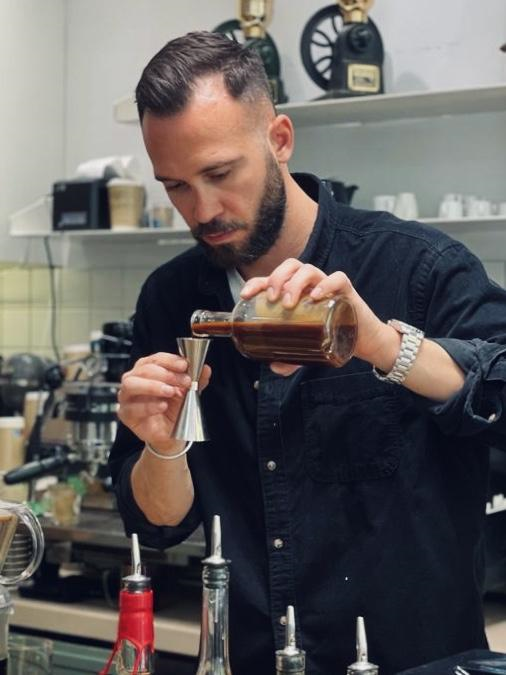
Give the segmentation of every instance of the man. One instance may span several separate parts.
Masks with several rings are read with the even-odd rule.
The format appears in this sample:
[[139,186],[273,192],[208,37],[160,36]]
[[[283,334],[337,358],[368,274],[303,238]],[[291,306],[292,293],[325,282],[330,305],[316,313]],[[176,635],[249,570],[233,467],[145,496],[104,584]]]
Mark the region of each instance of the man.
[[[137,307],[131,369],[123,378],[119,397],[121,426],[111,454],[111,468],[127,532],[137,531],[146,545],[163,548],[182,541],[202,522],[208,535],[213,513],[221,514],[225,555],[231,559],[230,642],[232,669],[236,675],[274,674],[274,651],[283,645],[285,606],[295,605],[300,646],[306,650],[309,675],[340,673],[354,658],[355,616],[365,616],[371,658],[385,674],[485,644],[481,606],[482,544],[489,443],[505,445],[506,293],[488,280],[479,261],[461,245],[437,231],[412,222],[408,226],[387,213],[364,212],[336,203],[315,177],[288,173],[295,135],[289,118],[275,113],[261,64],[253,52],[216,34],[196,33],[169,42],[147,65],[136,90],[143,137],[155,174],[200,245],[157,269],[144,284]],[[293,306],[304,292],[316,298],[338,293],[349,298],[357,312],[358,336],[354,358],[340,370],[320,365],[298,368],[281,364],[259,364],[241,357],[230,339],[213,341],[202,377],[202,402],[211,440],[182,454],[185,445],[169,438],[188,382],[186,362],[177,355],[175,337],[190,334],[189,320],[194,309],[230,310],[239,298],[241,280],[243,298],[267,289],[269,297]],[[387,323],[387,319],[403,320],[408,326]]]

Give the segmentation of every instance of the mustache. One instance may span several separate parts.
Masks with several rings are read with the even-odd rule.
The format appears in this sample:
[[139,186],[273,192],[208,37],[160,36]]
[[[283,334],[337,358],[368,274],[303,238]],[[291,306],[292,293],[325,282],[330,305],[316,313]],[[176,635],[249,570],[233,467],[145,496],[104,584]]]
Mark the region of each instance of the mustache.
[[221,234],[243,229],[247,229],[247,224],[236,222],[226,222],[219,219],[214,219],[206,223],[199,223],[195,229],[193,234],[196,239],[200,239],[208,235]]

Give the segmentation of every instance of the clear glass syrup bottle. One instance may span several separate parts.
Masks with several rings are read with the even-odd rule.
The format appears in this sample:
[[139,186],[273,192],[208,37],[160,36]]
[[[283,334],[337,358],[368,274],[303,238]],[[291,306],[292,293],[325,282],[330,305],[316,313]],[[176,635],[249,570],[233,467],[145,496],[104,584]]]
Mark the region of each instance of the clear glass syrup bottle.
[[281,301],[272,302],[267,299],[266,293],[262,292],[248,300],[240,300],[231,312],[217,312],[200,309],[192,313],[191,328],[194,337],[231,337],[237,348],[244,356],[263,361],[279,361],[292,364],[321,363],[338,367],[344,365],[353,355],[357,334],[357,324],[355,310],[349,301],[339,296],[315,301],[304,295],[293,309],[284,308]]
[[232,675],[229,659],[228,639],[229,635],[228,618],[228,602],[229,576],[228,561],[222,557],[221,546],[221,532],[220,517],[216,515],[213,518],[211,548],[211,555],[203,561],[203,571],[202,575],[203,585],[200,651],[199,663],[196,675]]

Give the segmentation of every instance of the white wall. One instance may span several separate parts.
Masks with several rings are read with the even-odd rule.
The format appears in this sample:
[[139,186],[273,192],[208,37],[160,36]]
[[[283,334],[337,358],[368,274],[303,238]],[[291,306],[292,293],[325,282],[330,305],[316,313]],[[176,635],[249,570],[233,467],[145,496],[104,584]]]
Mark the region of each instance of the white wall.
[[[143,158],[146,176],[151,174],[137,127],[116,125],[112,117],[112,105],[115,100],[133,92],[143,67],[154,53],[168,40],[190,30],[211,29],[223,21],[235,17],[237,3],[233,0],[187,0],[183,3],[170,0],[67,0],[68,12],[66,171],[71,176],[77,163],[91,157],[117,153],[133,153]],[[377,0],[370,14],[382,33],[386,51],[385,75],[387,91],[402,91],[453,88],[502,82],[506,81],[506,55],[498,50],[506,38],[506,1],[488,0],[478,7],[475,0],[382,0]],[[304,25],[317,10],[329,3],[323,0],[275,0],[273,22],[269,30],[281,52],[282,74],[291,101],[313,99],[322,93],[305,73],[299,54],[299,41]],[[311,170],[335,173],[340,167],[337,161],[325,159],[324,165],[319,169],[313,133],[299,137],[303,153],[297,153],[294,166],[300,168],[308,163]],[[327,155],[351,156],[360,132],[349,135],[345,132],[336,135],[333,142],[324,139]],[[361,183],[362,203],[367,204],[371,193],[381,188],[374,186],[366,171],[355,172],[354,165],[349,175],[343,169],[342,176]],[[163,197],[160,187],[151,182],[149,188],[152,195]],[[357,162],[368,161],[362,150],[357,157]],[[433,208],[433,196],[426,206]],[[372,185],[366,189],[364,180]]]
[[37,0],[0,0],[0,241],[5,248],[8,215],[50,191],[51,182],[61,177],[64,171],[64,143],[66,138],[64,123],[64,47],[65,25],[64,0],[52,0],[48,2]]
[[[90,158],[112,154],[134,154],[141,158],[151,198],[165,199],[162,188],[154,182],[137,126],[119,125],[113,121],[112,102],[132,92],[146,62],[167,40],[193,29],[210,29],[235,15],[236,0],[184,0],[43,0],[0,0],[0,77],[3,99],[0,111],[0,233],[5,230],[7,214],[47,192],[55,179],[72,176],[77,164]],[[369,207],[373,193],[415,190],[420,198],[422,215],[434,215],[440,195],[449,191],[473,191],[496,200],[506,199],[503,177],[506,173],[506,157],[501,140],[506,137],[505,116],[500,114],[455,121],[437,120],[399,125],[370,125],[359,128],[311,129],[298,132],[297,147],[291,168],[335,176],[360,185],[354,203]],[[386,51],[385,74],[387,91],[426,90],[489,84],[506,81],[506,56],[498,48],[506,39],[506,1],[488,0],[478,6],[474,0],[376,0],[371,13],[382,34]],[[324,0],[275,0],[274,17],[270,30],[281,54],[283,79],[291,101],[311,99],[322,94],[305,73],[299,54],[299,39],[307,19],[328,3]]]

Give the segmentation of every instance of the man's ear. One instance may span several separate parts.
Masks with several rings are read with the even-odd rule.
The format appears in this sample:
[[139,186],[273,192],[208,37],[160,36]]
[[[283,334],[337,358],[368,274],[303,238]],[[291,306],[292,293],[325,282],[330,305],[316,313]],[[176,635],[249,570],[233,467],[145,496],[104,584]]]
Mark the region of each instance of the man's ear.
[[270,125],[269,132],[269,139],[273,153],[280,163],[287,163],[292,156],[294,145],[294,130],[291,120],[284,113],[276,116]]

